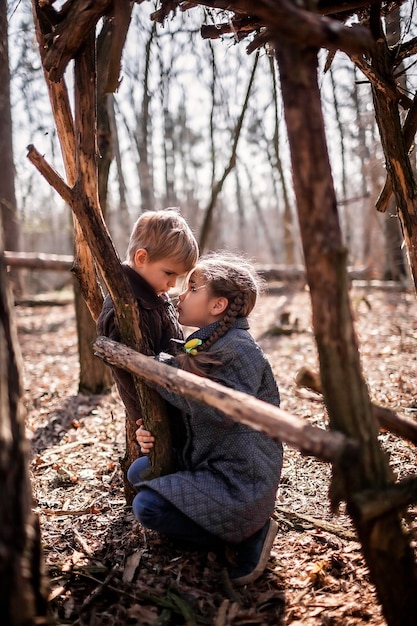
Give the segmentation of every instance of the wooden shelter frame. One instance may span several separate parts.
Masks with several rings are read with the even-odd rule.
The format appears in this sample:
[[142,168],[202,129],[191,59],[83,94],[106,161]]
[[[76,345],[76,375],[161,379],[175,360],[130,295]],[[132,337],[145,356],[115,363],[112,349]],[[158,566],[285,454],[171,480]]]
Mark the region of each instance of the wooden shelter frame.
[[[280,72],[282,94],[290,147],[295,192],[309,289],[311,296],[314,333],[318,349],[322,389],[330,420],[330,431],[318,433],[320,443],[331,440],[335,450],[327,458],[334,468],[329,497],[334,510],[344,501],[359,538],[388,625],[413,626],[417,612],[417,573],[414,555],[400,518],[408,503],[416,499],[415,476],[397,485],[377,439],[378,427],[361,369],[349,298],[346,253],[342,240],[324,130],[317,76],[317,56],[319,48],[341,49],[353,57],[376,59],[365,67],[374,80],[374,99],[380,115],[401,103],[409,108],[410,125],[415,129],[416,99],[412,100],[382,77],[382,67],[389,57],[376,26],[381,14],[381,3],[362,1],[349,3],[323,0],[311,11],[287,0],[252,0],[189,2],[162,0],[153,20],[162,21],[173,11],[201,5],[225,13],[227,18],[214,34],[206,27],[202,36],[215,36],[232,31],[237,41],[253,34],[248,51],[267,44],[273,50]],[[114,302],[117,321],[124,343],[136,352],[146,352],[146,340],[140,332],[140,319],[130,288],[120,269],[120,262],[101,214],[97,193],[95,118],[95,25],[101,17],[114,23],[114,45],[109,64],[109,84],[114,87],[114,67],[118,68],[132,3],[127,0],[73,0],[65,4],[62,12],[55,12],[51,2],[33,1],[38,41],[65,164],[67,183],[55,172],[33,146],[29,148],[29,157],[42,174],[73,209],[76,237],[75,272],[92,316],[96,318],[101,307],[100,274]],[[416,212],[416,184],[410,172],[403,129],[394,127],[401,135],[394,154],[386,136],[383,140],[392,187],[398,203],[407,245],[413,253],[413,217]],[[166,424],[164,409],[156,394],[143,383],[145,364],[133,368],[134,354],[128,353],[127,368],[135,373],[138,396],[147,417],[147,425],[159,442],[168,443],[165,450],[158,449],[153,462],[156,473],[169,472],[169,438],[159,435]],[[369,26],[348,27],[329,16],[346,17],[360,8],[369,12]],[[63,75],[70,58],[74,60],[74,118],[71,113]],[[193,381],[182,372],[183,393],[188,393],[191,385],[199,384],[201,401],[209,401],[204,392],[207,380]],[[106,351],[106,340],[100,340],[96,347],[98,353],[110,362],[123,364]],[[127,464],[134,455],[130,432],[127,436]],[[415,284],[417,263],[412,254],[410,260]],[[286,436],[281,427],[270,431],[271,436]],[[154,364],[159,376],[168,375],[161,364]],[[305,436],[291,442],[302,449]],[[253,414],[259,428],[258,410]]]

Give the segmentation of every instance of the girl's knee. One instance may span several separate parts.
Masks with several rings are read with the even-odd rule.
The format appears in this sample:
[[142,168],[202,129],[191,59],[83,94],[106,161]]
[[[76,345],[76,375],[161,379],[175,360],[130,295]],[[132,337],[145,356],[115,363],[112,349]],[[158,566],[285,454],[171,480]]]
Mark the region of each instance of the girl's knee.
[[154,528],[157,524],[157,522],[161,515],[161,510],[160,510],[158,494],[151,490],[152,489],[143,488],[136,495],[132,503],[132,507],[135,517],[140,523],[149,528]]
[[127,478],[129,482],[134,488],[145,480],[142,475],[149,467],[149,460],[147,456],[144,456],[137,459],[132,463],[128,469],[127,474]]

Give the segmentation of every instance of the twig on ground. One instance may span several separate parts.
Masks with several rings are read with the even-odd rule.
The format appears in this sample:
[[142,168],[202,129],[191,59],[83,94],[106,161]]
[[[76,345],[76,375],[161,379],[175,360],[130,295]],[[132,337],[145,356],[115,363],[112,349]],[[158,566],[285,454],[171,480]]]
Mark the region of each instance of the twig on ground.
[[279,515],[290,518],[310,523],[315,527],[350,541],[358,541],[356,534],[352,531],[349,531],[338,525],[322,520],[320,520],[309,515],[297,513],[280,506],[275,506],[275,518],[279,520]]

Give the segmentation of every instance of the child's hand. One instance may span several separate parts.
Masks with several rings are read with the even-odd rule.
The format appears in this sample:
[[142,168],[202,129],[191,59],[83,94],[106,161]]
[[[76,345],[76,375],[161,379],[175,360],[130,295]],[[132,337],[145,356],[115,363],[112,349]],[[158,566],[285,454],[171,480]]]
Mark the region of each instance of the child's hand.
[[139,427],[136,431],[136,438],[139,445],[142,453],[147,454],[153,446],[153,443],[155,440],[151,433],[143,428],[142,422],[141,418],[136,422]]

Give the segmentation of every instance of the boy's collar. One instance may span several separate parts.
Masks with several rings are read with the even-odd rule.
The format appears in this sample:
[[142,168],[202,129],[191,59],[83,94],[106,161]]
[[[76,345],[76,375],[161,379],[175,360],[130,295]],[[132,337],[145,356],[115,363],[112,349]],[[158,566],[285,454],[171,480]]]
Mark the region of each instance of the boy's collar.
[[167,295],[158,296],[155,291],[145,279],[128,264],[122,264],[122,268],[128,277],[135,297],[145,308],[152,308],[159,306],[169,300]]

